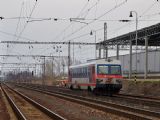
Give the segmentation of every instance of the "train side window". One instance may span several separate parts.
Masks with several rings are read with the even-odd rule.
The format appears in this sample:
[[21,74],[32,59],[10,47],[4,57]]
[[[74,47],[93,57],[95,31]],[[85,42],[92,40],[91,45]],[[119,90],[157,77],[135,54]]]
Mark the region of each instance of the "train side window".
[[85,66],[83,69],[83,76],[86,77],[85,74]]
[[80,73],[81,71],[80,70],[82,69],[78,68],[78,79],[80,77]]
[[83,78],[83,68],[81,68],[81,78]]
[[83,79],[83,68],[81,68],[81,76]]
[[73,69],[73,76],[75,79],[75,69]]
[[89,67],[87,67],[87,75],[89,78]]
[[74,77],[74,69],[72,69],[72,77]]
[[80,79],[81,75],[81,68],[79,68],[78,71],[78,76]]
[[83,79],[84,77],[84,68],[82,68],[81,73]]
[[75,78],[77,78],[77,67],[75,70]]
[[85,77],[87,77],[87,67],[85,67]]
[[70,74],[73,79],[73,70],[71,68],[70,72],[71,70]]
[[76,70],[76,78],[78,78],[78,67]]
[[79,68],[78,71],[78,77],[81,78],[81,68]]

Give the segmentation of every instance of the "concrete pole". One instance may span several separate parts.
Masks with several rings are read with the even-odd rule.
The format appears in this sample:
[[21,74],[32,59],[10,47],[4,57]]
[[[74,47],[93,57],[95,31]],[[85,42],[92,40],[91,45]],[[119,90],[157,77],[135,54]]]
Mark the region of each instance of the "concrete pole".
[[95,59],[97,59],[97,48],[96,41],[97,37],[96,39],[96,34],[97,34],[95,30]]
[[60,54],[60,50],[59,53],[59,60],[58,65],[59,71],[58,69],[59,75],[60,77],[61,74],[61,67],[60,62],[61,64]]
[[35,77],[37,73],[37,65],[35,63]]
[[45,80],[44,82],[45,76],[45,56],[43,56],[44,61],[43,66],[43,76],[42,81],[43,79],[42,84],[45,85]]
[[108,46],[106,46],[105,49],[105,58],[108,59]]
[[145,37],[145,67],[144,74],[145,72],[144,78],[146,79],[148,75],[148,37]]
[[[104,44],[103,48],[103,57],[107,59],[108,57],[108,47]],[[105,21],[104,26],[104,42],[105,44],[105,42],[107,39],[107,23]]]
[[130,59],[129,62],[130,60],[129,65],[129,79],[133,78],[132,77],[132,40],[130,40],[130,52],[129,53]]
[[54,75],[53,70],[53,63],[54,57],[52,55],[52,79],[53,77],[53,73]]
[[101,44],[99,47],[99,59],[101,59]]
[[70,80],[69,77],[70,73],[69,68],[71,63],[70,60],[71,60],[70,55],[70,49],[71,45],[70,47],[70,42],[69,40],[68,49],[68,80]]
[[116,55],[116,59],[119,60],[119,45],[117,43]]

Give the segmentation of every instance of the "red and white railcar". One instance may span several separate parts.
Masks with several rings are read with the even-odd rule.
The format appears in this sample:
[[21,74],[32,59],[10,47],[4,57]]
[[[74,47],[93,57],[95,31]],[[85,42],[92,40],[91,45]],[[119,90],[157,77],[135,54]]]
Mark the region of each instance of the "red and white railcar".
[[108,93],[106,94],[118,93],[119,91],[122,87],[122,77],[121,64],[119,60],[113,60],[99,59],[101,60],[97,60],[78,65],[70,66],[69,71],[69,80],[68,84],[71,89],[76,89],[74,88],[83,89],[87,89],[99,94],[100,93]]

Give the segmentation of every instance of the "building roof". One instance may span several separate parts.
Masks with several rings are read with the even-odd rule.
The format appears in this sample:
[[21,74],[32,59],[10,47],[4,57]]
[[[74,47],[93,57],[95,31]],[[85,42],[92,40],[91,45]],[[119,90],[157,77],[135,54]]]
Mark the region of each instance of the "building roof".
[[[138,37],[137,44],[141,46],[144,46],[145,44],[145,39],[143,38],[148,37],[148,45],[151,46],[160,46],[160,23],[147,27],[143,28],[137,31],[138,35]],[[109,39],[102,42],[100,43],[107,46],[114,45],[128,45],[130,44],[130,40],[132,40],[132,45],[135,45],[135,41],[136,31],[132,31],[134,32],[130,32],[126,34],[125,34]]]

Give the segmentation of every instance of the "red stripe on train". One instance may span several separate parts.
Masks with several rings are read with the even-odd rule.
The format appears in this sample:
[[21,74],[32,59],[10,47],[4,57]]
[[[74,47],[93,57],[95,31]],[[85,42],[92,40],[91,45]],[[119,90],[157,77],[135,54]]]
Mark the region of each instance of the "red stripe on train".
[[79,84],[77,85],[84,86],[96,86],[96,83],[87,83],[89,84],[86,83],[84,84]]
[[120,75],[97,75],[97,78],[124,78]]

